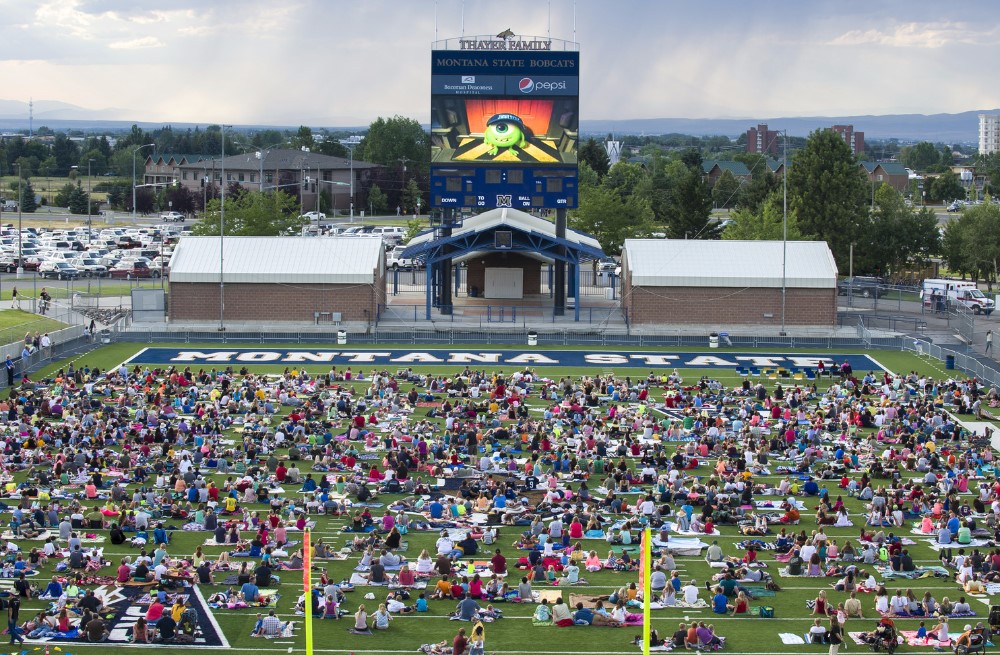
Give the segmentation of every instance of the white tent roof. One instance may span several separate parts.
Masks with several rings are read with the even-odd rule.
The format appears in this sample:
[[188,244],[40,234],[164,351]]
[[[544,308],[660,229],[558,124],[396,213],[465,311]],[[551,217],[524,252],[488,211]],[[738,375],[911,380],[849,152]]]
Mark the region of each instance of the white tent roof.
[[[298,283],[321,284],[369,284],[374,282],[376,270],[381,266],[383,246],[382,239],[347,237],[312,238],[294,237],[226,237],[222,245],[224,257],[224,283]],[[170,282],[219,282],[220,264],[220,239],[216,237],[181,237],[170,260]]]
[[[500,226],[509,226],[530,233],[540,233],[555,238],[555,224],[550,221],[516,209],[508,208],[496,208],[482,213],[464,220],[460,227],[453,229],[452,234],[458,236],[471,232],[485,231]],[[580,232],[567,228],[566,240],[590,246],[596,249],[601,250],[599,242],[592,237]],[[411,246],[430,241],[434,238],[433,230],[421,234],[411,240],[407,245]]]
[[[623,252],[623,263],[630,273],[632,286],[711,287],[782,287],[782,241],[692,240],[630,239],[625,241]],[[785,271],[786,287],[801,288],[835,288],[837,283],[837,267],[829,247],[822,241],[788,241]]]

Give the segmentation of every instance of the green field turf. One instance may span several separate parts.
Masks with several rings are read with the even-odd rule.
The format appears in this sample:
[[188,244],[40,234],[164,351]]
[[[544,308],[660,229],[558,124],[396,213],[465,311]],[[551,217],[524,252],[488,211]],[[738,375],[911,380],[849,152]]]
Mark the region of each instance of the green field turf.
[[[848,597],[831,589],[834,578],[781,578],[771,550],[760,555],[782,590],[774,597],[753,602],[775,607],[774,619],[714,615],[710,610],[665,609],[653,611],[653,627],[669,636],[686,617],[714,623],[718,633],[728,638],[725,652],[749,654],[826,652],[826,646],[784,646],[778,637],[778,632],[805,633],[812,622],[804,603],[825,588],[834,605]],[[486,653],[605,655],[642,651],[630,643],[642,628],[534,627],[530,620],[533,604],[502,604],[505,619],[486,625]],[[351,617],[341,621],[314,620],[316,653],[414,653],[421,644],[452,639],[459,627],[471,626],[443,618],[455,605],[450,601],[431,601],[428,614],[395,616],[390,629],[367,637],[347,634]],[[214,611],[234,651],[301,652],[304,647],[302,617],[292,615],[292,609],[301,587],[301,572],[282,572],[278,615],[297,622],[294,639],[273,641],[249,638],[256,610]],[[946,376],[941,363],[898,352],[872,351],[868,353],[893,372],[916,370],[940,378]],[[606,594],[638,578],[636,573],[581,572],[590,585],[571,588],[574,593]],[[114,344],[76,359],[76,363],[107,368],[126,360],[142,347],[134,344]],[[888,583],[889,590],[912,588],[919,596],[929,589],[939,601],[945,595],[954,600],[963,593],[953,581],[931,579]],[[345,517],[319,517],[313,536],[339,549],[348,539],[341,531]],[[168,550],[172,557],[190,555],[205,539],[206,533],[173,532]],[[863,518],[861,503],[843,494],[856,526],[852,528],[825,528],[828,534],[842,545],[846,539],[856,540]],[[372,611],[385,598],[386,588],[359,588],[348,596],[347,608],[352,614],[360,602]],[[696,579],[700,587],[713,572],[701,558],[677,558],[683,580]],[[433,553],[437,532],[410,532],[404,539],[410,544],[406,556],[413,561],[424,547]],[[680,370],[689,383],[706,374],[729,386],[738,385],[741,379],[733,370]],[[861,595],[866,619],[848,621],[846,631],[870,630],[874,625],[873,594]],[[539,367],[540,374],[549,377],[591,375],[614,367],[566,368]],[[511,547],[519,528],[503,527],[497,543],[512,564],[521,553]],[[318,562],[336,579],[348,578],[357,560],[356,554],[347,562]],[[741,540],[734,526],[722,526],[719,541],[727,555],[743,554],[732,545]],[[918,564],[936,564],[938,555],[923,542],[908,548]],[[105,556],[116,565],[121,557],[138,553],[134,548],[105,544]],[[815,530],[814,512],[816,501],[807,500],[799,530]],[[458,372],[455,365],[413,368],[443,374]],[[985,621],[990,606],[972,599],[979,620]],[[66,652],[89,651],[107,646],[60,645]],[[584,541],[604,558],[609,547],[602,541]],[[46,604],[33,599],[24,603],[22,617]],[[255,372],[280,372],[285,366],[249,366]],[[917,620],[901,619],[896,622],[900,629],[916,629]],[[645,376],[646,369],[619,370],[619,375]],[[329,370],[325,365],[307,365],[304,369],[317,374]],[[36,380],[56,370],[58,364],[33,376]],[[704,463],[694,475],[710,475],[709,467]],[[865,651],[869,648],[848,642],[849,650]],[[35,580],[47,581],[51,565]],[[156,647],[171,655],[182,648]],[[374,591],[375,601],[362,599],[367,591]],[[205,548],[211,558],[223,548]],[[358,391],[369,385],[367,381],[352,384]],[[965,620],[953,620],[952,629],[961,628]],[[754,479],[758,482],[779,479],[780,475]],[[379,501],[389,504],[393,496],[379,496]],[[203,590],[206,597],[221,586]],[[381,510],[373,509],[376,518],[381,517]],[[915,650],[903,645],[902,653]],[[185,349],[196,349],[195,345],[185,344]],[[702,598],[711,598],[703,588]],[[27,645],[29,654],[37,646]],[[111,568],[101,572],[112,576]],[[23,541],[22,546],[38,545]]]

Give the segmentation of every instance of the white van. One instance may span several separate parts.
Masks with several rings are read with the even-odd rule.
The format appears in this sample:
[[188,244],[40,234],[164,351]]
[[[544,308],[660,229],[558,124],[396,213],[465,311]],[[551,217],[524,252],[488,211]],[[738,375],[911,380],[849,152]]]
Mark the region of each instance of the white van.
[[405,237],[407,232],[407,228],[399,226],[376,226],[371,230],[371,234],[380,236],[387,245],[395,245],[402,241]]
[[[995,308],[994,301],[986,296],[974,282],[939,279],[924,279],[922,291],[923,306],[931,307],[934,297],[937,296],[954,305],[961,305],[976,314],[990,315]],[[937,310],[938,306],[932,308]]]

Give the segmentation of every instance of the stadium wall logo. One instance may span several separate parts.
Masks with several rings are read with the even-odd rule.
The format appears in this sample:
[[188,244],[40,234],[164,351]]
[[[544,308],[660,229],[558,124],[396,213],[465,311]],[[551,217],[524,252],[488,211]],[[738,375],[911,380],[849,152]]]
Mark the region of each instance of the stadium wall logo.
[[730,368],[743,367],[803,369],[817,367],[821,360],[827,368],[840,366],[845,361],[855,370],[886,370],[875,359],[863,354],[804,354],[737,352],[716,353],[643,351],[637,352],[537,351],[532,352],[484,351],[445,349],[409,350],[277,350],[221,349],[186,350],[170,348],[146,348],[127,360],[127,364],[215,365],[222,364],[318,364],[345,365],[360,364],[383,365],[464,365],[565,366],[607,366],[637,368]]

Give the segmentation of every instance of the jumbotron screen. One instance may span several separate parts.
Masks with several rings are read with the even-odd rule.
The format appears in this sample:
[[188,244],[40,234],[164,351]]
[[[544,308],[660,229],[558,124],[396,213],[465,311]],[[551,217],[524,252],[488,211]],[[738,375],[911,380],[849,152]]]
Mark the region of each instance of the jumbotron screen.
[[509,207],[524,208],[567,208],[576,206],[579,127],[578,75],[580,58],[577,52],[503,52],[464,50],[441,50],[432,52],[431,147],[431,203],[436,207],[481,208]]

